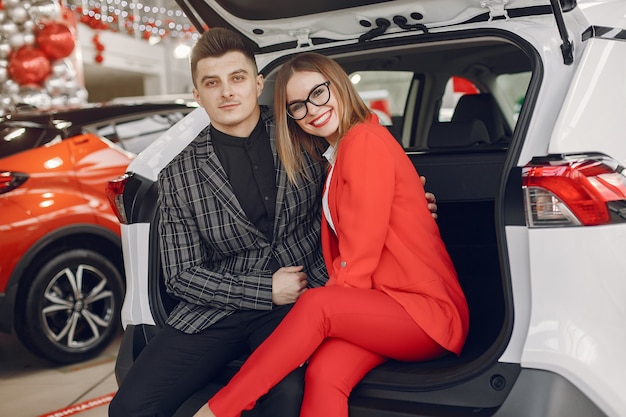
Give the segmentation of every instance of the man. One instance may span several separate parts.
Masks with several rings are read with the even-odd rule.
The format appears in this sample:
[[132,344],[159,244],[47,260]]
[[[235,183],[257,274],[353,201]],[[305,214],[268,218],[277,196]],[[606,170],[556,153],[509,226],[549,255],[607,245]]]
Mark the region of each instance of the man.
[[[246,354],[257,347],[272,331],[307,287],[323,286],[327,278],[319,243],[321,189],[325,172],[323,163],[307,156],[306,172],[311,181],[295,187],[289,182],[277,155],[271,110],[257,103],[263,88],[263,77],[258,74],[253,53],[239,36],[225,29],[215,28],[206,32],[193,48],[190,60],[195,99],[210,117],[211,123],[159,175],[160,234],[161,256],[167,289],[180,301],[168,318],[167,324],[149,343],[130,370],[109,407],[109,417],[171,416],[185,400],[202,387],[216,379],[230,361]],[[303,390],[303,371],[301,367],[291,374],[258,402],[257,409],[262,416],[298,417]],[[436,210],[433,196],[429,194],[432,212]]]

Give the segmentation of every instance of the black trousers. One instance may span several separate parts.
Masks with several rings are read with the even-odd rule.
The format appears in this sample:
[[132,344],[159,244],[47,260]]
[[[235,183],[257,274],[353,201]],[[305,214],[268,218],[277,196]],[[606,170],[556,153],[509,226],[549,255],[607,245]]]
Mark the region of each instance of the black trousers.
[[[197,391],[212,383],[216,383],[229,362],[247,354],[257,347],[275,328],[291,308],[290,305],[278,307],[270,311],[256,311],[249,310],[236,312],[200,333],[187,334],[168,326],[164,327],[148,344],[138,357],[126,376],[109,406],[109,417],[163,417],[180,416],[182,412],[176,413],[180,406]],[[304,370],[299,368],[287,377],[258,402],[254,414],[265,417],[298,417],[303,394]],[[208,395],[197,407],[208,402]],[[191,416],[197,409],[186,415]]]

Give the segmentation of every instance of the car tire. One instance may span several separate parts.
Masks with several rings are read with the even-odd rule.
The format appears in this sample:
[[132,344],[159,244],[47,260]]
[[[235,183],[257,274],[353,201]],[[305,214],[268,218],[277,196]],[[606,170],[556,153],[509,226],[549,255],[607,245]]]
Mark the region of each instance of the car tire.
[[15,330],[22,343],[34,353],[50,361],[66,364],[87,360],[100,354],[109,344],[121,328],[120,321],[120,311],[123,294],[123,283],[121,274],[112,262],[93,250],[85,249],[72,249],[58,254],[34,268],[33,279],[26,285],[19,303],[23,307],[18,314]]

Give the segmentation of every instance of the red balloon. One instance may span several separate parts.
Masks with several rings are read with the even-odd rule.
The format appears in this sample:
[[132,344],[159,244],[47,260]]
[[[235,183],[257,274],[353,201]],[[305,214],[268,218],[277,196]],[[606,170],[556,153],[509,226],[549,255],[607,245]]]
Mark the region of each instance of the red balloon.
[[50,62],[44,53],[39,49],[32,46],[25,46],[15,51],[11,56],[7,69],[11,78],[21,85],[30,84],[39,84],[51,73],[51,66]]
[[37,33],[36,40],[39,47],[51,61],[67,57],[74,50],[75,44],[74,36],[69,28],[65,24],[53,22],[48,24],[47,24]]

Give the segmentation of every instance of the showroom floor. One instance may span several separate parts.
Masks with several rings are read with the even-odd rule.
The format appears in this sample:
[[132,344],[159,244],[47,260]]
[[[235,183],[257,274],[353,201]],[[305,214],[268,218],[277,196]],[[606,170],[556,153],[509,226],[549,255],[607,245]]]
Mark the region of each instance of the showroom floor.
[[114,365],[120,338],[114,341],[104,353],[95,359],[83,363],[66,366],[55,366],[38,358],[27,351],[14,336],[0,334],[0,417],[59,417],[64,416],[95,417],[107,417],[108,402],[117,389],[114,373]]

